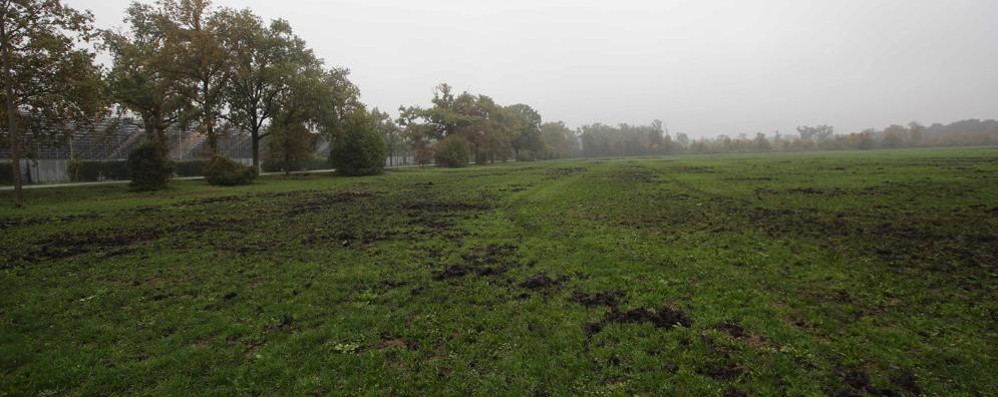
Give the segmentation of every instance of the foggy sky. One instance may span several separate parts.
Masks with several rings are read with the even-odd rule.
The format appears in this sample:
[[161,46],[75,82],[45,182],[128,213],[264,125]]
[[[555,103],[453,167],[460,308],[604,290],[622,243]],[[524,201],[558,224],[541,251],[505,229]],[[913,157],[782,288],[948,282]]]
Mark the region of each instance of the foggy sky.
[[[251,9],[266,19],[285,18],[327,64],[349,67],[366,103],[394,113],[400,105],[428,105],[434,85],[446,81],[459,90],[489,95],[502,104],[525,103],[540,111],[546,121],[564,120],[571,128],[588,123],[645,123],[661,118],[672,132],[683,131],[695,136],[781,131],[792,132],[797,125],[827,123],[841,133],[917,120],[924,123],[949,122],[967,118],[998,118],[998,0],[842,0],[812,1],[790,0],[757,1],[517,0],[489,1],[451,0],[216,0],[216,5]],[[122,17],[129,0],[63,0],[66,5],[94,11],[99,27],[123,26]]]

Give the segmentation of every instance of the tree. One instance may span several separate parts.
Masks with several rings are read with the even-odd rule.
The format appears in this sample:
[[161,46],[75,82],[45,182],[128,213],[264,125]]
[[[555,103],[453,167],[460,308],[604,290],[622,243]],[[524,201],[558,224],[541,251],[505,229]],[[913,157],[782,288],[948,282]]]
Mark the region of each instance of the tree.
[[675,142],[681,152],[685,151],[690,145],[690,140],[687,134],[682,132],[676,134]]
[[389,165],[395,165],[395,156],[402,151],[402,130],[395,121],[391,119],[390,115],[375,108],[371,111],[371,115],[377,122],[378,130],[382,135],[385,141],[386,147],[386,154],[388,158]]
[[885,148],[898,148],[902,147],[907,137],[908,132],[906,128],[900,125],[891,125],[884,130],[882,146]]
[[578,148],[578,142],[577,138],[574,134],[564,123],[565,122],[551,122],[542,124],[540,128],[541,132],[541,139],[545,147],[544,158],[548,159],[559,158],[568,158],[577,154]]
[[320,63],[302,39],[295,35],[287,21],[275,20],[266,28],[260,18],[247,10],[229,13],[229,28],[222,32],[222,43],[232,58],[233,71],[231,80],[223,92],[230,111],[224,117],[233,125],[250,133],[252,149],[253,167],[258,170],[260,166],[260,143],[269,133],[263,129],[280,111],[279,97],[291,89],[291,82],[302,67],[312,67]]
[[163,68],[167,60],[163,58],[164,45],[167,34],[163,19],[159,17],[151,6],[134,2],[126,11],[125,21],[129,26],[128,32],[119,32],[107,31],[103,32],[103,46],[113,57],[113,65],[106,79],[109,87],[109,92],[116,103],[120,105],[119,112],[128,111],[138,115],[141,119],[145,130],[153,143],[161,145],[165,148],[168,140],[166,134],[167,129],[181,120],[185,112],[189,110],[189,103],[182,94],[182,83]]
[[161,52],[161,65],[173,79],[181,82],[182,88],[179,92],[189,104],[191,111],[186,113],[181,122],[184,127],[193,123],[206,138],[209,150],[213,156],[218,155],[218,123],[222,116],[225,103],[224,90],[230,81],[233,71],[232,58],[223,45],[221,38],[238,29],[238,20],[233,11],[214,12],[210,0],[161,0],[155,16],[162,22],[165,35]]
[[761,132],[758,132],[753,142],[753,146],[755,150],[760,151],[767,151],[771,150],[771,145],[765,134]]
[[514,122],[511,127],[513,137],[512,146],[516,160],[523,160],[532,159],[540,155],[544,148],[541,136],[540,128],[542,121],[541,115],[529,105],[521,104],[507,106],[506,110],[512,113]]
[[910,144],[912,146],[921,146],[926,127],[917,122],[912,121],[908,125],[908,129]]
[[415,107],[399,107],[400,116],[395,120],[401,129],[400,133],[403,141],[405,142],[413,149],[415,162],[421,166],[428,164],[433,160],[433,155],[432,144],[435,134],[434,127],[419,121],[421,117],[422,109]]
[[21,159],[23,140],[68,136],[75,130],[91,128],[98,119],[107,112],[107,101],[99,69],[94,63],[94,53],[80,48],[80,44],[94,39],[93,16],[62,5],[59,0],[0,0],[0,79],[2,79],[4,108],[2,112],[6,119],[5,133],[10,146],[16,206],[23,206]]
[[306,122],[286,122],[280,116],[268,129],[267,134],[268,160],[278,165],[278,169],[283,170],[287,176],[292,171],[301,169],[304,163],[313,158],[318,142],[319,135],[310,130]]
[[827,125],[819,125],[814,127],[808,126],[801,126],[797,128],[802,140],[818,143],[822,142],[832,137],[834,133],[834,127]]
[[462,136],[456,134],[448,137],[440,141],[435,145],[434,156],[437,165],[445,167],[455,168],[467,166],[470,160],[471,147],[466,139]]
[[352,176],[376,175],[382,173],[385,165],[386,150],[384,137],[379,129],[378,118],[372,114],[368,114],[363,108],[357,108],[350,117],[345,120],[345,133],[333,142],[330,153],[330,163],[335,167],[338,174]]

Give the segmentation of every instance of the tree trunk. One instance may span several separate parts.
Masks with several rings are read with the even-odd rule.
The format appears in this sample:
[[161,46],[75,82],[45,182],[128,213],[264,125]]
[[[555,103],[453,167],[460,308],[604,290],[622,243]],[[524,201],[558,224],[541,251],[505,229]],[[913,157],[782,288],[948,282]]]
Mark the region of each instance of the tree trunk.
[[[13,85],[11,79],[11,71],[9,42],[3,46],[2,62],[3,64],[3,78],[5,89],[7,119],[11,154],[11,163],[14,185],[15,207],[23,207],[22,174],[20,164],[21,157],[20,152],[20,141],[17,128],[17,108],[14,102],[14,96]],[[2,36],[7,36],[5,31]]]
[[251,132],[252,156],[252,164],[254,169],[258,174],[261,172],[260,165],[259,150],[259,146],[260,140],[258,127],[254,127]]
[[202,106],[202,121],[204,125],[208,146],[212,157],[219,155],[218,148],[218,141],[214,127],[215,120],[211,107],[209,104],[210,86],[208,80],[202,80],[202,88],[204,96]]

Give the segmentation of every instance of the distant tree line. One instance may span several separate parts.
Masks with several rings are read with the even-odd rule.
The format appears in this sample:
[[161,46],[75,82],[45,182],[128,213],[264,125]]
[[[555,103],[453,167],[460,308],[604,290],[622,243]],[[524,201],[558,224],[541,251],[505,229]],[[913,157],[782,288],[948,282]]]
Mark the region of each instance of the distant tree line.
[[[76,131],[87,130],[112,115],[139,119],[147,137],[145,144],[129,156],[130,174],[135,188],[162,189],[176,170],[167,155],[167,132],[172,129],[194,130],[204,137],[210,160],[205,170],[208,182],[228,185],[252,181],[264,159],[286,172],[314,159],[320,140],[330,144],[329,164],[344,174],[360,175],[380,173],[386,161],[401,155],[421,164],[435,163],[446,166],[562,158],[707,153],[893,148],[929,146],[998,144],[998,124],[993,120],[968,120],[946,125],[925,126],[915,123],[840,135],[827,125],[798,127],[796,134],[722,136],[692,139],[685,133],[671,134],[659,120],[646,125],[618,125],[590,124],[572,130],[562,122],[544,122],[540,113],[527,104],[501,105],[487,95],[454,92],[448,84],[436,86],[430,107],[401,107],[397,119],[363,104],[346,68],[326,66],[284,20],[265,21],[251,11],[212,6],[211,0],[157,0],[151,3],[133,2],[126,11],[125,28],[120,31],[94,29],[92,14],[67,8],[58,0],[0,1],[0,74],[3,122],[0,132],[11,155],[16,205],[23,203],[21,160],[25,144],[57,143]],[[219,138],[233,127],[250,135],[253,167],[244,167],[220,156]],[[95,63],[96,49],[109,53],[113,62],[106,71]]]
[[691,141],[687,144],[676,140],[678,152],[689,153],[716,153],[825,150],[863,150],[920,147],[998,145],[998,121],[970,119],[944,125],[937,123],[927,127],[917,122],[912,122],[906,125],[891,125],[881,130],[871,129],[845,134],[836,134],[832,126],[825,125],[797,127],[797,134],[784,135],[778,132],[771,136],[761,133],[750,136],[743,134],[733,137],[722,135],[712,139],[701,138]]
[[[507,161],[513,159],[524,161],[572,156],[575,149],[571,131],[561,123],[543,123],[540,113],[527,104],[500,105],[488,96],[463,92],[456,95],[448,84],[441,84],[435,88],[431,107],[426,108],[415,106],[400,108],[400,115],[397,121],[402,139],[414,154],[417,163],[425,164],[433,160],[450,166],[462,166],[470,162],[481,164]],[[452,151],[463,151],[466,146],[468,151],[467,156]]]

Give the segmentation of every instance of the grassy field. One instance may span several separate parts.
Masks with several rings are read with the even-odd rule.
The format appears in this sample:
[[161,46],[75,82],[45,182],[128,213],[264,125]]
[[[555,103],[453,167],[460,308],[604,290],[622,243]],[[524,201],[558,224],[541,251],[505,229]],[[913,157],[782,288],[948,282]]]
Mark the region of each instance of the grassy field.
[[10,208],[10,192],[0,193],[0,286],[0,395],[837,395],[998,395],[998,148],[840,153],[704,156],[511,164],[455,170],[403,170],[364,179],[323,175],[266,178],[247,188],[215,188],[193,180],[156,194],[129,193],[124,185],[28,191],[29,209]]

